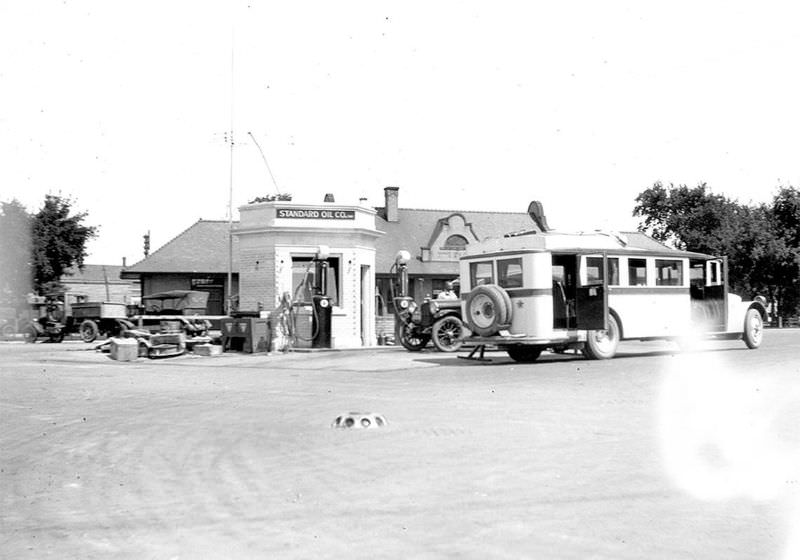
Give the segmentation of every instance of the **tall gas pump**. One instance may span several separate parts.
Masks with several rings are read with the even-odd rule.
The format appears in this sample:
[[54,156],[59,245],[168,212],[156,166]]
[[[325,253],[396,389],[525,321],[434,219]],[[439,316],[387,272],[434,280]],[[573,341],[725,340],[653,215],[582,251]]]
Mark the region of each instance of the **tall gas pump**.
[[313,334],[312,343],[312,348],[332,348],[332,299],[327,293],[329,266],[329,248],[325,246],[320,246],[314,259],[315,270],[314,281],[312,288],[312,303],[313,309],[312,330]]
[[411,257],[408,251],[402,250],[397,253],[395,260],[396,277],[398,293],[393,297],[395,312],[395,332],[397,340],[408,350],[417,351],[425,347],[430,339],[430,334],[423,331],[419,321],[414,319],[417,305],[413,298],[408,295],[408,267]]

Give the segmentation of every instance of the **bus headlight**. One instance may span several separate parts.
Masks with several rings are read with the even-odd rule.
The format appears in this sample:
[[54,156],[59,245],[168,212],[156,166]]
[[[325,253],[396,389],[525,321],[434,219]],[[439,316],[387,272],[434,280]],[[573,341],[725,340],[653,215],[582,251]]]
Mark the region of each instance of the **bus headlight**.
[[409,308],[409,300],[403,299],[399,301],[399,307],[404,310]]

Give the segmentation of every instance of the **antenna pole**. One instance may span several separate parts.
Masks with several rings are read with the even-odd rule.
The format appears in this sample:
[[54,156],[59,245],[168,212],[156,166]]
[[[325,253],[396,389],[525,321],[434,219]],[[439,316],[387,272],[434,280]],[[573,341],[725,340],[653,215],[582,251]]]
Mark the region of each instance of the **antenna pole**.
[[276,181],[263,151],[252,132],[248,131],[248,133],[252,139],[259,151],[263,160],[268,171],[274,186],[276,190],[276,194],[281,194]]
[[231,81],[230,85],[231,93],[230,118],[230,162],[229,185],[228,220],[228,259],[227,282],[226,314],[230,315],[232,311],[233,291],[232,273],[233,263],[233,235],[232,231],[233,195],[233,172],[234,150],[234,138],[233,134],[234,124],[234,29],[232,23],[231,36]]

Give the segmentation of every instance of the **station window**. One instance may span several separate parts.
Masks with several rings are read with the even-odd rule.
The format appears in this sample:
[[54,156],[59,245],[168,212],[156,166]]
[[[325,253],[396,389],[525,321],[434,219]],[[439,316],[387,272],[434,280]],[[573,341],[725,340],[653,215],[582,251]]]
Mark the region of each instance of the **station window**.
[[629,273],[628,284],[631,286],[647,286],[647,274],[646,259],[630,258],[628,260],[628,275]]
[[445,250],[465,250],[468,243],[467,239],[460,235],[450,235],[445,242],[442,248]]
[[675,260],[666,260],[656,259],[655,263],[656,269],[656,285],[661,286],[681,286],[683,283],[683,262]]
[[498,260],[498,283],[501,287],[508,288],[517,288],[523,286],[522,267],[522,258],[516,258],[514,259]]
[[[310,257],[300,257],[292,256],[292,287],[293,291],[292,296],[294,301],[308,303],[312,302],[313,288],[315,281],[316,268],[314,260]],[[328,257],[328,263],[327,284],[325,288],[325,295],[332,297],[332,305],[339,305],[340,297],[339,291],[340,281],[340,261],[339,257]]]
[[470,264],[470,276],[471,288],[481,285],[494,283],[493,268],[493,264],[490,260],[485,262],[476,262]]

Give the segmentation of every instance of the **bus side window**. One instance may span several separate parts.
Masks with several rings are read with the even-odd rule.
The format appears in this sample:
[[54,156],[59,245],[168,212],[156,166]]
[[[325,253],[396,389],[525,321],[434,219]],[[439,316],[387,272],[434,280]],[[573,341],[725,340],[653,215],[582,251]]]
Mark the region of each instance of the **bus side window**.
[[490,284],[494,282],[493,271],[493,263],[489,261],[482,262],[470,263],[470,279],[471,287],[474,288],[480,285]]
[[615,257],[607,259],[608,267],[608,285],[616,286],[620,285],[619,270],[619,259]]
[[656,259],[655,263],[656,269],[656,285],[663,286],[679,286],[683,285],[683,261]]
[[720,272],[720,261],[709,261],[708,264],[709,270],[708,281],[708,285],[718,285],[722,283],[722,280]]
[[522,270],[522,260],[520,257],[515,259],[499,260],[497,264],[498,266],[498,284],[504,288],[517,288],[522,287],[523,283]]
[[603,283],[603,257],[586,257],[586,285],[599,284]]
[[628,269],[629,277],[628,284],[631,286],[647,286],[647,278],[646,259],[632,258],[628,258]]

